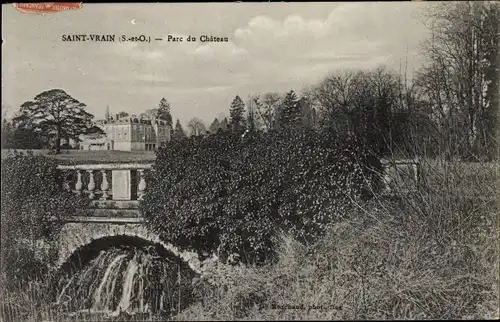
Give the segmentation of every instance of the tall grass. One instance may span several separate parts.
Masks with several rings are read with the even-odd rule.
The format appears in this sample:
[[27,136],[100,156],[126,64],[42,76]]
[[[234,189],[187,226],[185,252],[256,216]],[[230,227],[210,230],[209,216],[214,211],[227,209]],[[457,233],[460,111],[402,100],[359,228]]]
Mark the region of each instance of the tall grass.
[[[369,319],[488,319],[499,318],[499,206],[497,202],[499,165],[490,163],[455,163],[421,159],[421,181],[415,182],[405,174],[391,183],[393,196],[376,195],[371,201],[358,203],[343,221],[330,226],[326,235],[314,244],[304,245],[282,233],[277,239],[279,257],[276,264],[262,267],[216,265],[206,268],[201,278],[194,281],[198,301],[172,319],[179,320],[237,320]],[[46,280],[23,285],[17,292],[0,292],[2,304],[0,318],[5,321],[74,320],[103,320],[102,316],[71,316],[50,304],[43,295],[47,288]],[[119,316],[112,320],[137,320],[138,317]]]
[[432,160],[421,160],[422,180],[414,183],[408,175],[395,180],[392,191],[402,191],[401,183],[407,192],[390,198],[379,196],[369,202],[359,204],[345,221],[331,226],[328,234],[314,245],[303,245],[285,235],[281,237],[278,265],[263,268],[239,267],[229,270],[217,267],[212,270],[216,287],[201,283],[202,300],[182,313],[178,318],[192,320],[266,319],[462,319],[499,317],[499,249],[499,208],[496,202],[499,170],[498,164],[460,163],[443,163]]
[[[109,314],[105,312],[95,312],[82,310],[77,312],[69,311],[62,305],[56,304],[54,299],[51,295],[53,294],[52,285],[50,282],[50,277],[47,276],[24,284],[12,289],[4,289],[0,290],[0,321],[11,321],[15,322],[20,321],[161,321],[170,320],[173,318],[164,314],[154,313],[145,313],[129,314],[125,312],[121,312],[117,315]],[[182,303],[178,303],[180,307]]]

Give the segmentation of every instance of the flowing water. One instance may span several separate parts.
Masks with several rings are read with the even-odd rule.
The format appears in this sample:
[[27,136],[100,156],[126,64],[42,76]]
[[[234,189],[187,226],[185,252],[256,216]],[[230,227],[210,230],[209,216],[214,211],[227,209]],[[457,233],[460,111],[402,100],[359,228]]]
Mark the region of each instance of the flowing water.
[[186,304],[186,299],[190,294],[189,288],[193,274],[186,266],[175,260],[159,254],[154,247],[121,246],[103,250],[86,263],[79,265],[73,265],[66,276],[59,281],[58,292],[56,300],[59,305],[63,305],[69,310],[74,312],[79,311],[106,313],[110,315],[117,315],[125,312],[129,314],[142,313],[171,313],[177,311]]

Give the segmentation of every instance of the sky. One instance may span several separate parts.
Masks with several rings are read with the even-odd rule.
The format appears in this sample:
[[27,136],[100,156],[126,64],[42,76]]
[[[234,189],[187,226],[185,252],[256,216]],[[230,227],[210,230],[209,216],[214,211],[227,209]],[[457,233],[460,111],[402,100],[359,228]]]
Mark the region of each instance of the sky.
[[[397,71],[406,59],[409,75],[421,65],[420,44],[428,35],[428,30],[419,18],[428,5],[424,2],[290,3],[179,3],[83,4],[82,9],[43,15],[21,13],[8,3],[2,6],[2,114],[7,117],[19,110],[19,106],[45,90],[60,88],[87,105],[87,111],[102,119],[107,105],[112,114],[122,111],[135,115],[157,106],[162,97],[169,101],[174,120],[178,118],[185,125],[193,117],[200,117],[208,126],[214,118],[228,116],[230,103],[237,94],[245,100],[251,95],[294,90],[299,93],[307,86],[315,84],[332,72],[348,69],[371,69],[382,65]],[[75,34],[115,34],[117,42],[62,42],[62,36]],[[118,42],[122,34],[128,37],[144,35],[165,40],[148,43]],[[168,42],[165,38],[169,35],[186,37],[191,35],[197,38],[197,42]],[[227,37],[229,42],[199,42],[200,35]]]

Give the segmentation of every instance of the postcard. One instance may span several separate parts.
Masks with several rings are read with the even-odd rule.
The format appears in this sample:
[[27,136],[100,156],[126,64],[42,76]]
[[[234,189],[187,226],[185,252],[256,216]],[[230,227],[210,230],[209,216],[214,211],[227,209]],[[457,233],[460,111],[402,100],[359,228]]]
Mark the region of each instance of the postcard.
[[499,319],[499,168],[498,163],[499,123],[500,4],[494,1],[444,2],[409,1],[405,2],[369,2],[97,3],[73,2],[12,3],[2,5],[2,115],[0,320],[10,321],[145,320],[268,320]]

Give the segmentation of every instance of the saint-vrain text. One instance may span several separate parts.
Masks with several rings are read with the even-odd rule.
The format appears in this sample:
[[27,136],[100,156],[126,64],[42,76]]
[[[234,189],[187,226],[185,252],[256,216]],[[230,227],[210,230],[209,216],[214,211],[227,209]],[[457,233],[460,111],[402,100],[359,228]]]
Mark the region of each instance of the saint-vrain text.
[[[142,35],[134,36],[122,35],[119,37],[113,34],[62,34],[62,41],[67,42],[114,42],[118,41],[121,42],[151,42],[151,36]],[[187,37],[181,36],[176,36],[168,34],[166,38],[166,42],[195,42],[199,41],[204,43],[205,42],[227,42],[229,41],[228,37],[222,37],[204,34],[198,37],[195,37],[191,35]],[[152,38],[156,41],[163,41],[165,38]]]
[[65,34],[63,35],[62,36],[62,41],[81,42],[91,41],[94,42],[113,42],[117,41],[115,35],[109,34]]

